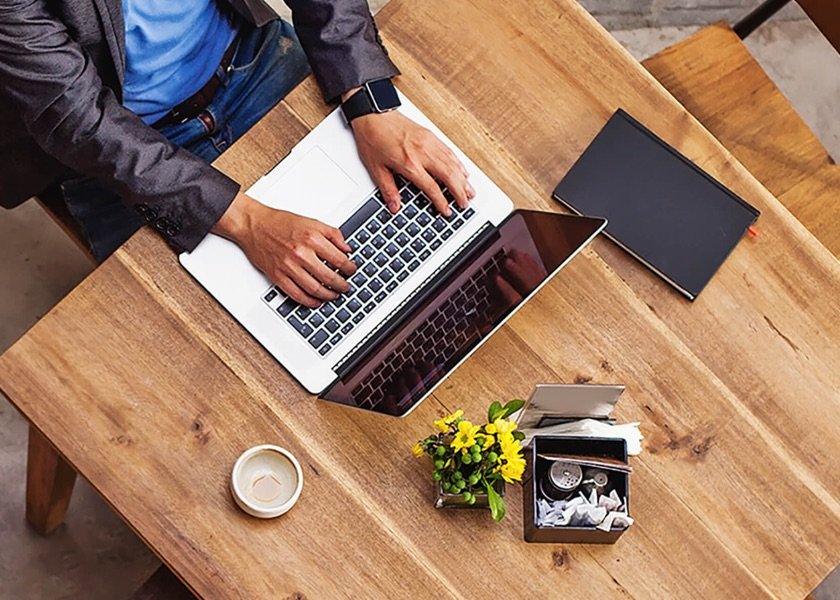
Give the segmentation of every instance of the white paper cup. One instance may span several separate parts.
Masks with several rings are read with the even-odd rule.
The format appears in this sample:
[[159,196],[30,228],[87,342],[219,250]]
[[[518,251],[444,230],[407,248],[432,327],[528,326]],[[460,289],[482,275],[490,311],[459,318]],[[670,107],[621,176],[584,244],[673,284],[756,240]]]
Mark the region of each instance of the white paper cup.
[[291,453],[281,447],[266,444],[250,448],[239,457],[233,467],[231,477],[231,492],[236,503],[245,512],[258,518],[272,518],[284,514],[293,507],[300,495],[303,483],[303,474],[299,463]]

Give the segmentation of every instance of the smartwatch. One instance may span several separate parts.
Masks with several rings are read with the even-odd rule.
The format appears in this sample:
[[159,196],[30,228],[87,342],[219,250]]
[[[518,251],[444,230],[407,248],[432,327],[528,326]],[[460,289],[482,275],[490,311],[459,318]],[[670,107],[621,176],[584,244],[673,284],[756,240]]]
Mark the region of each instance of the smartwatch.
[[342,103],[342,110],[348,125],[355,118],[369,114],[387,112],[398,108],[401,104],[395,87],[390,79],[381,79],[365,83],[363,87]]

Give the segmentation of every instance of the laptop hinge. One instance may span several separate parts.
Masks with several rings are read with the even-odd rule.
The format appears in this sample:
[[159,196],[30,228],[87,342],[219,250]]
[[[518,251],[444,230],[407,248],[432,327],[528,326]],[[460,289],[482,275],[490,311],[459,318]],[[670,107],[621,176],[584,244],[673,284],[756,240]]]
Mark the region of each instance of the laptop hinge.
[[414,293],[407,298],[382,320],[381,325],[371,332],[338,361],[334,369],[341,380],[361,362],[378,346],[380,342],[398,328],[405,318],[431,297],[452,274],[458,272],[490,243],[498,238],[498,229],[488,221],[460,247],[449,259],[419,285]]

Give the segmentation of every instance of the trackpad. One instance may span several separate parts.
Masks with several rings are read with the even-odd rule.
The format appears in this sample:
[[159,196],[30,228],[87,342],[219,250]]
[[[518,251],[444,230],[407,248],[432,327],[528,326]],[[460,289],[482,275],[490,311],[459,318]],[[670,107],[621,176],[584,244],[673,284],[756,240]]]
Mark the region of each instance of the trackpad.
[[312,148],[298,161],[293,155],[282,162],[272,171],[255,184],[249,191],[252,196],[270,207],[285,210],[329,223],[329,217],[348,195],[354,192],[357,186],[356,182],[318,146]]

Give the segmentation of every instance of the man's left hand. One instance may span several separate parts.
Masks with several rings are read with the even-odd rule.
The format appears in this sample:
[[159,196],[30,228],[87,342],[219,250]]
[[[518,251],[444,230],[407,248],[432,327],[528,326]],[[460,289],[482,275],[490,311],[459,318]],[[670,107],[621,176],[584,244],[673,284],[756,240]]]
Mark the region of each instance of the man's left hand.
[[383,199],[391,212],[396,213],[400,207],[400,195],[392,173],[398,173],[413,183],[426,194],[441,214],[448,216],[452,213],[436,179],[440,181],[448,188],[460,207],[466,208],[469,201],[475,196],[475,192],[468,180],[469,173],[452,151],[431,132],[397,111],[374,113],[355,118],[351,124],[361,159],[382,193]]

